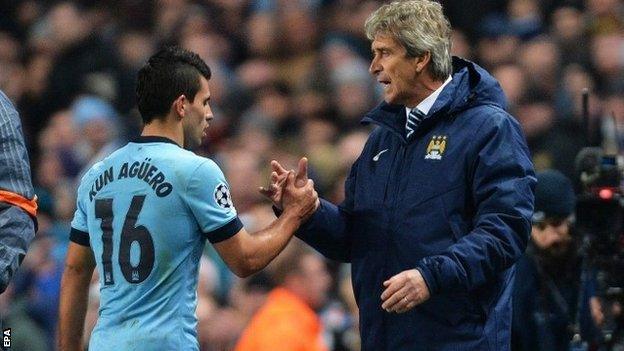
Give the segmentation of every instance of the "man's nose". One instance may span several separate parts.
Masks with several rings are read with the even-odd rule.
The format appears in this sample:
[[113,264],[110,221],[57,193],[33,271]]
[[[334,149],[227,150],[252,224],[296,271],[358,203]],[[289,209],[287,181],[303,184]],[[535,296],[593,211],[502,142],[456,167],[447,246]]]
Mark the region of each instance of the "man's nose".
[[381,70],[381,66],[376,58],[373,58],[369,67],[369,70],[370,74],[374,75],[378,74]]

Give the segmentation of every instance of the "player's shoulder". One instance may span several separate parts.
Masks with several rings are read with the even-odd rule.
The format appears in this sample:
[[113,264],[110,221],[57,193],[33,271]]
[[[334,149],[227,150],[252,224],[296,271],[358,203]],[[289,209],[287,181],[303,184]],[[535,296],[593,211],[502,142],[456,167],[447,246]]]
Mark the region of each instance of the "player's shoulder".
[[217,174],[218,175],[223,174],[219,166],[215,161],[210,158],[197,155],[193,154],[194,158],[189,159],[189,166],[187,169],[189,172],[188,176],[195,176],[202,177],[209,176]]

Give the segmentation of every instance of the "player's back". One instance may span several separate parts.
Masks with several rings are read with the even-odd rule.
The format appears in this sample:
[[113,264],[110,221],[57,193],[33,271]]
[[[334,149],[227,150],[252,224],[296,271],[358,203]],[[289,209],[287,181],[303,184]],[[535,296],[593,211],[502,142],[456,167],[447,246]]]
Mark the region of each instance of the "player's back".
[[[92,168],[82,180],[78,194],[78,209],[72,227],[87,227],[100,278],[100,304],[99,319],[90,341],[90,350],[197,350],[195,309],[199,260],[207,237],[212,241],[218,241],[228,237],[238,230],[236,212],[230,202],[226,182],[219,168],[211,160],[197,156],[162,138],[149,137],[126,145]],[[86,223],[81,223],[81,211]]]

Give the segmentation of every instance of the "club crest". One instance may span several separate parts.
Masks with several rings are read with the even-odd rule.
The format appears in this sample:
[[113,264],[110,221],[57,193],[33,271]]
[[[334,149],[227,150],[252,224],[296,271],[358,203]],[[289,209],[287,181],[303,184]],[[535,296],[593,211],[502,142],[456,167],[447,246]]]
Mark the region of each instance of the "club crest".
[[438,136],[434,135],[431,139],[427,147],[425,159],[441,160],[443,154],[446,148],[447,136]]

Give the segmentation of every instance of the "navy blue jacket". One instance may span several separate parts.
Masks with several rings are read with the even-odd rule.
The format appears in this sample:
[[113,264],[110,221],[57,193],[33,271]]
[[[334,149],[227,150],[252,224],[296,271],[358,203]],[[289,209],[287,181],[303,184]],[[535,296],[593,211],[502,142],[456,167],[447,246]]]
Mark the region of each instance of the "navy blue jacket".
[[[509,350],[510,341],[513,265],[525,250],[530,232],[530,220],[533,210],[535,177],[527,146],[519,125],[504,109],[505,97],[498,83],[485,70],[470,62],[455,57],[453,79],[442,91],[429,113],[408,142],[405,136],[405,107],[383,103],[366,115],[362,122],[377,124],[345,183],[346,199],[339,207],[325,201],[297,235],[329,258],[352,263],[352,276],[355,295],[360,311],[362,349],[366,351],[396,350]],[[403,314],[385,312],[381,307],[382,282],[400,272],[416,268],[421,271],[432,295],[430,300]]]

